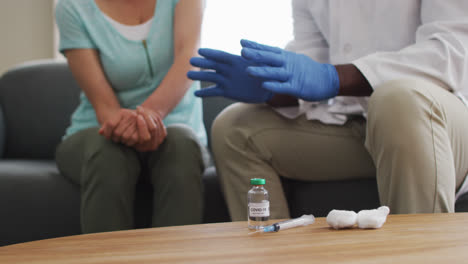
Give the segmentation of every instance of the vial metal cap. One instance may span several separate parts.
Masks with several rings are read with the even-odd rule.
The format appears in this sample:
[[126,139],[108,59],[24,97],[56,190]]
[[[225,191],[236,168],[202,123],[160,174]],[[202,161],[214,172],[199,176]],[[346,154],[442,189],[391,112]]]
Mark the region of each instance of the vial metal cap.
[[250,180],[251,185],[265,185],[265,179],[258,178],[254,178]]

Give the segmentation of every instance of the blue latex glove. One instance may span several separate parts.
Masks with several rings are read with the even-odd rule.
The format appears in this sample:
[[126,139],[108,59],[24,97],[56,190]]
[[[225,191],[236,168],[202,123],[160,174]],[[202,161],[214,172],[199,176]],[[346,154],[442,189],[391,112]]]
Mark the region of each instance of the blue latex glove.
[[274,93],[286,94],[309,101],[318,101],[328,99],[334,97],[338,94],[340,84],[338,74],[334,66],[329,64],[321,64],[304,55],[291,52],[276,47],[272,47],[245,40],[241,40],[242,50],[242,56],[251,62],[263,66],[251,66],[246,69],[250,75],[264,79],[262,87]]
[[211,49],[199,49],[199,54],[205,58],[195,57],[190,59],[190,63],[194,66],[206,69],[216,70],[214,71],[189,71],[187,74],[188,78],[194,80],[207,81],[215,83],[215,85],[195,92],[195,95],[200,97],[223,96],[235,100],[248,103],[262,103],[267,101],[273,96],[272,92],[261,87],[263,80],[259,78],[248,75],[246,71],[248,66],[254,66],[259,64],[250,62],[240,56],[227,53],[222,51]]

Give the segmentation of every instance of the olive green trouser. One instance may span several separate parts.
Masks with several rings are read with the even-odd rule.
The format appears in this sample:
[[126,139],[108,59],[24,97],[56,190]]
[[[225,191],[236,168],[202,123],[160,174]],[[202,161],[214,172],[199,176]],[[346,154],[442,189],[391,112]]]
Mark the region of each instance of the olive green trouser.
[[[287,202],[281,185],[280,176],[305,181],[347,180],[377,177],[379,195],[381,204],[389,206],[392,213],[417,213],[454,212],[455,193],[462,183],[468,171],[468,110],[457,97],[442,88],[427,82],[411,80],[391,81],[376,89],[370,98],[367,121],[363,118],[351,118],[344,126],[326,125],[319,122],[306,120],[303,116],[294,120],[283,117],[266,105],[235,104],[223,111],[215,121],[212,130],[212,146],[218,173],[220,176],[231,217],[234,221],[247,220],[246,195],[249,188],[249,179],[257,177],[266,179],[266,188],[270,194],[270,206],[271,218],[290,218]],[[352,196],[353,190],[348,191]]]
[[153,202],[152,227],[174,225],[197,224],[202,222],[202,184],[201,179],[204,169],[202,154],[203,147],[200,146],[194,133],[189,127],[181,125],[167,126],[167,137],[156,151],[144,153],[138,152],[132,148],[111,141],[98,134],[98,128],[91,128],[75,133],[63,141],[57,148],[56,159],[58,167],[62,174],[73,182],[81,186],[81,227],[83,233],[88,233],[121,230],[134,228],[134,208],[136,185],[140,175],[147,178],[152,183],[154,192]]

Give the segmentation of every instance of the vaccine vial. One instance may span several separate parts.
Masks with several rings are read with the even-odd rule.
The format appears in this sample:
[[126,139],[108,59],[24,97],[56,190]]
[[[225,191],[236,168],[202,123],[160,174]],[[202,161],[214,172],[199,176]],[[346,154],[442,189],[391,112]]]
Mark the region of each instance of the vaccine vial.
[[250,180],[251,188],[248,192],[248,225],[249,229],[259,229],[266,225],[270,215],[269,204],[269,196],[268,192],[264,187],[265,183],[265,179],[255,178]]

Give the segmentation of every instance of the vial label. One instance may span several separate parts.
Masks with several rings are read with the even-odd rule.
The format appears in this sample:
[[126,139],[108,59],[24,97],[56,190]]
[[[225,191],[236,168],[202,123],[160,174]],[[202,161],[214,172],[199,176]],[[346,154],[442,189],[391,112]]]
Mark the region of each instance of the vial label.
[[270,213],[269,208],[269,202],[263,202],[261,203],[249,203],[249,217],[269,217]]

